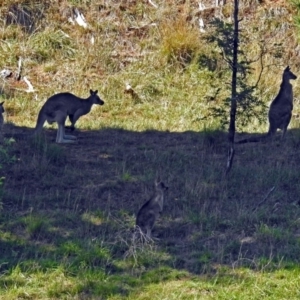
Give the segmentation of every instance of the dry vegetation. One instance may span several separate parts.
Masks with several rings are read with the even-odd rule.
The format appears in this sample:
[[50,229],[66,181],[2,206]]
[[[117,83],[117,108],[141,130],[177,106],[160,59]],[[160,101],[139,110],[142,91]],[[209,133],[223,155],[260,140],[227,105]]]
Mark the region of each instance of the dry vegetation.
[[[13,76],[0,80],[0,100],[5,102],[6,115],[5,140],[0,149],[1,182],[0,239],[0,299],[288,299],[299,299],[299,253],[300,249],[299,162],[299,83],[294,82],[295,104],[293,120],[285,142],[262,143],[237,147],[234,165],[229,178],[224,177],[226,158],[226,133],[211,108],[224,108],[224,99],[230,95],[230,71],[221,50],[205,38],[213,32],[209,26],[203,34],[198,27],[199,16],[207,23],[215,14],[229,24],[232,11],[231,0],[222,8],[199,11],[198,1],[153,1],[160,9],[155,8],[149,1],[66,1],[21,1],[3,0],[0,9],[0,69],[13,70]],[[266,105],[277,94],[283,68],[289,64],[296,75],[300,76],[296,27],[293,20],[298,11],[287,1],[266,1],[240,1],[241,29],[245,37],[242,48],[248,60],[253,60],[247,81],[250,85],[256,82],[263,66],[262,76],[255,92]],[[76,133],[79,143],[72,145],[58,145],[54,143],[57,128],[48,125],[40,139],[19,138],[32,132],[38,112],[45,100],[54,93],[68,91],[87,98],[89,89],[97,89],[106,103],[78,121]],[[153,191],[153,182],[158,173],[169,186],[165,209],[154,229],[155,241],[146,245],[131,238],[137,210]],[[258,107],[254,118],[245,126],[238,123],[238,130],[254,133],[266,132],[266,117],[261,125],[258,118],[264,109]],[[88,24],[87,29],[68,21],[75,6],[83,13]],[[21,9],[29,16],[25,24],[15,24],[9,16]],[[15,79],[19,57],[24,58],[21,80]],[[30,80],[35,90],[28,94],[24,76]],[[125,92],[128,83],[135,92]],[[258,59],[262,50],[264,54],[262,60]]]

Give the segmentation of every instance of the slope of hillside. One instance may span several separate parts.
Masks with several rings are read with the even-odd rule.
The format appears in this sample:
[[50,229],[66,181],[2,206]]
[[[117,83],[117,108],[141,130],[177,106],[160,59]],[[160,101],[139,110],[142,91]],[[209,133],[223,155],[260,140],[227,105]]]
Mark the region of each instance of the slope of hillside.
[[[24,1],[5,1],[1,8],[1,20],[4,25],[1,30],[1,67],[16,72],[19,58],[23,59],[21,78],[26,77],[34,87],[35,92],[26,94],[27,86],[24,80],[17,81],[13,77],[2,81],[2,97],[7,98],[7,120],[20,125],[33,127],[37,113],[43,102],[55,92],[69,91],[86,98],[90,88],[99,89],[107,103],[103,110],[92,113],[86,120],[87,127],[98,128],[102,126],[113,126],[137,130],[152,128],[166,130],[196,130],[211,126],[217,120],[210,112],[211,107],[223,106],[223,102],[230,93],[230,70],[224,60],[221,49],[207,43],[205,36],[212,34],[208,23],[216,16],[225,22],[230,22],[232,2],[228,0],[226,5],[215,8],[208,8],[216,1],[201,1],[206,8],[200,12],[198,1],[156,1],[157,8],[148,1],[131,1],[75,2],[69,1],[49,2]],[[263,66],[262,76],[256,93],[267,103],[276,93],[280,82],[282,69],[288,64],[297,70],[299,63],[297,59],[298,51],[296,36],[292,20],[292,7],[285,1],[267,2],[247,1],[240,7],[241,25],[245,38],[241,47],[247,55],[245,59],[255,61],[250,67],[254,68],[248,78],[249,84],[256,82]],[[75,19],[74,8],[83,14],[87,24],[86,28],[78,25]],[[129,83],[136,93],[136,98],[124,91]],[[139,125],[128,124],[127,120],[132,114]],[[206,32],[200,32],[199,23],[200,17],[204,22]],[[14,25],[15,21],[22,24],[28,22],[27,27]],[[258,59],[262,49],[264,54],[262,62]],[[189,110],[185,109],[183,103],[188,103]],[[158,120],[157,115],[165,116]]]

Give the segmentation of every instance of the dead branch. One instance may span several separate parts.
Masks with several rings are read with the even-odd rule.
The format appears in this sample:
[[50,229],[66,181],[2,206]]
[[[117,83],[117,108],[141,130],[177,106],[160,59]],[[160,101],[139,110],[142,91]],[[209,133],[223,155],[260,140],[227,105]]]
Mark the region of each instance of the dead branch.
[[149,5],[150,4],[157,9],[158,7],[159,6],[155,4],[152,0],[148,0]]
[[255,212],[258,208],[260,206],[265,202],[266,202],[266,201],[270,195],[275,189],[275,186],[273,186],[268,192],[267,194],[262,201],[260,201],[257,205],[252,211],[253,212]]
[[78,9],[79,8],[75,8],[73,11],[73,16],[78,25],[83,27],[86,28],[88,27],[88,25],[84,16]]
[[28,88],[26,91],[26,92],[30,93],[35,91],[35,88],[34,90],[33,86],[29,80],[25,77],[23,77],[24,82],[27,84]]
[[18,67],[17,71],[15,75],[15,79],[19,81],[21,79],[22,65],[22,59],[20,56],[18,62]]

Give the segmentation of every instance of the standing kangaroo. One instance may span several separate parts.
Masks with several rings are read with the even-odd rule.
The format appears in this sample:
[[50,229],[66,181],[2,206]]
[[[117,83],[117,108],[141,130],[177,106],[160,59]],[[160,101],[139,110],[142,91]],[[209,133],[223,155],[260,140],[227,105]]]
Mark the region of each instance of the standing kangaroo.
[[160,181],[160,182],[155,181],[155,192],[153,196],[146,202],[144,204],[139,210],[136,219],[136,224],[146,235],[149,239],[151,236],[151,232],[155,222],[159,215],[162,211],[163,209],[164,197],[165,191],[169,190],[168,189],[168,188],[164,183]]
[[70,93],[61,93],[51,96],[44,104],[39,112],[34,134],[40,133],[46,120],[50,124],[57,122],[58,124],[58,128],[56,140],[57,143],[73,143],[76,137],[72,135],[65,135],[65,122],[68,115],[71,122],[71,128],[74,129],[76,121],[83,115],[89,113],[93,104],[103,105],[104,103],[97,94],[99,92],[90,90],[90,95],[87,99],[83,99],[76,96]]
[[289,66],[287,66],[284,71],[282,77],[282,81],[280,87],[279,93],[272,102],[270,106],[268,115],[269,123],[269,129],[267,135],[261,137],[245,139],[237,142],[237,144],[247,143],[252,142],[257,142],[261,140],[266,138],[273,137],[278,129],[282,129],[282,140],[285,135],[292,116],[293,104],[293,89],[290,80],[298,79],[296,75],[292,73]]

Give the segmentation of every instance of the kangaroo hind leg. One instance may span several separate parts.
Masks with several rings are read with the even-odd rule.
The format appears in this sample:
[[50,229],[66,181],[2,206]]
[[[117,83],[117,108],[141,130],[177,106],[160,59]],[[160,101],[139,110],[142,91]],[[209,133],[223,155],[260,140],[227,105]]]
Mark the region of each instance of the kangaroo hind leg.
[[58,129],[56,139],[56,143],[74,143],[77,138],[75,136],[65,135],[65,130],[64,125],[60,124],[58,124]]
[[282,128],[282,133],[281,140],[284,140],[287,130],[288,126],[290,122],[292,114],[291,116],[291,114],[287,116],[285,122],[283,122],[282,126],[281,130]]
[[57,113],[55,119],[58,124],[58,128],[57,132],[56,143],[74,143],[77,138],[75,136],[71,135],[66,135],[65,132],[65,123],[67,116],[66,114],[60,111],[58,112]]
[[75,128],[75,124],[77,121],[81,116],[86,114],[86,112],[81,109],[77,109],[74,114],[69,116],[69,118],[71,122],[71,129],[74,130]]
[[69,115],[69,119],[71,123],[71,125],[69,126],[66,125],[65,128],[70,129],[68,130],[74,131],[75,129],[75,122],[73,121],[74,115],[72,114],[73,115]]

